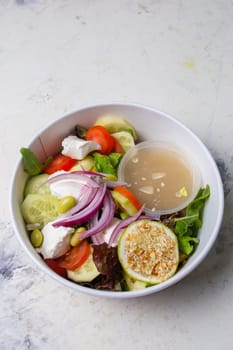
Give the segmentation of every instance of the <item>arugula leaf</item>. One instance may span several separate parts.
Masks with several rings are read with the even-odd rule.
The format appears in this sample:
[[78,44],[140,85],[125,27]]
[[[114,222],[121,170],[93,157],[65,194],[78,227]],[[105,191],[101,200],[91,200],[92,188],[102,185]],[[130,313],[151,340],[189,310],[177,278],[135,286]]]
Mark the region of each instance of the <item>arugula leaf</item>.
[[21,148],[20,151],[21,155],[22,154],[24,166],[24,170],[30,175],[37,175],[41,173],[43,169],[43,165],[38,159],[32,151],[28,148]]
[[199,240],[197,237],[198,232],[202,225],[202,212],[205,205],[206,200],[210,197],[210,188],[208,184],[205,188],[201,188],[192,202],[187,206],[184,217],[174,218],[175,226],[175,231],[177,235],[179,245],[179,249],[188,256],[193,252],[199,242]]

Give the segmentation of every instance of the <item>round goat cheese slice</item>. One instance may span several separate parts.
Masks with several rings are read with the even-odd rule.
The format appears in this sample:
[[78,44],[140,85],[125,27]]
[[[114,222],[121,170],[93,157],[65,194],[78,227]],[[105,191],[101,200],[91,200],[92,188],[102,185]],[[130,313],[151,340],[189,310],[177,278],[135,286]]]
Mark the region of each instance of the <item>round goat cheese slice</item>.
[[122,232],[118,245],[118,256],[125,273],[133,279],[145,282],[151,284],[157,284],[165,281],[175,274],[179,261],[179,252],[177,238],[174,232],[166,226],[160,222],[144,219],[135,221],[131,224]]

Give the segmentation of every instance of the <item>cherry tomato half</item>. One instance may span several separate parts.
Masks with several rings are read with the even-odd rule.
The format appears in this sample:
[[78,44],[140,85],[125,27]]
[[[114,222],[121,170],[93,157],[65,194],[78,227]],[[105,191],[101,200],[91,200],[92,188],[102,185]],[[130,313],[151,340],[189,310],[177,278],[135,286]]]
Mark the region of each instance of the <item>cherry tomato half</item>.
[[62,257],[57,259],[58,266],[70,270],[74,270],[81,266],[87,259],[91,253],[91,249],[90,245],[87,240],[83,240],[78,245],[74,247],[69,251]]
[[123,151],[122,147],[119,142],[115,137],[113,137],[114,139],[114,145],[113,152],[119,153],[123,153]]
[[109,154],[113,149],[115,144],[115,140],[105,127],[98,125],[97,125],[90,127],[87,131],[86,136],[86,140],[90,141],[94,141],[100,145],[101,146],[101,150],[99,152],[105,155]]
[[43,171],[48,174],[52,174],[57,171],[61,170],[68,171],[76,164],[77,160],[71,158],[62,154],[57,154],[52,160],[44,169]]
[[51,259],[45,259],[45,263],[55,272],[62,277],[66,277],[66,270],[58,265],[58,264],[55,260]]

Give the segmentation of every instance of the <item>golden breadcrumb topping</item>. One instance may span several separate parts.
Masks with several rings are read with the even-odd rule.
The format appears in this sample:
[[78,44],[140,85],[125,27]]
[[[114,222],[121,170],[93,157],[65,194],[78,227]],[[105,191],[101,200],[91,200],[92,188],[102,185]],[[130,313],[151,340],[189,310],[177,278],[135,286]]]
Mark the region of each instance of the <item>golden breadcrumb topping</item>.
[[128,234],[125,243],[124,250],[127,257],[127,264],[130,269],[147,277],[157,278],[161,282],[169,278],[172,270],[177,268],[177,256],[176,241],[169,236],[162,227],[158,227],[146,221],[142,220],[140,224],[135,227],[135,231]]

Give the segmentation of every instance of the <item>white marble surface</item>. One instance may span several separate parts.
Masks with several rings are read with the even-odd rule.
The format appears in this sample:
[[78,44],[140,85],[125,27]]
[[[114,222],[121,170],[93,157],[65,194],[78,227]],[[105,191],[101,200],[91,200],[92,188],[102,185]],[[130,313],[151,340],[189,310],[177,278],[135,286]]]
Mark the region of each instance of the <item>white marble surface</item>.
[[[233,3],[229,0],[164,1],[160,0],[14,0],[0,0],[0,144],[1,170],[0,193],[0,350],[23,349],[87,349],[184,350],[208,349],[219,350],[232,348],[233,300],[233,87]],[[143,103],[174,115],[200,137],[214,155],[223,177],[225,192],[225,214],[222,228],[216,244],[204,262],[187,278],[175,286],[155,295],[133,300],[111,300],[99,299],[69,290],[42,273],[30,260],[16,240],[12,227],[8,210],[9,181],[21,146],[26,146],[37,131],[62,114],[87,104],[118,101]]]

